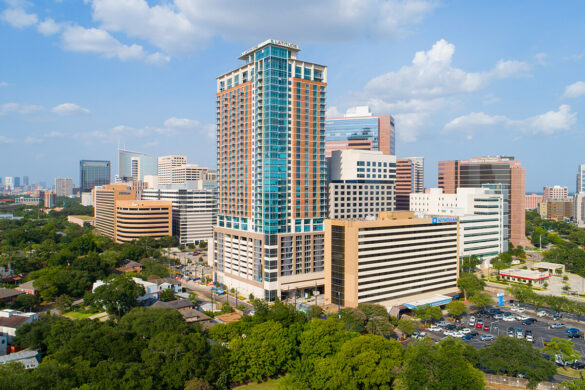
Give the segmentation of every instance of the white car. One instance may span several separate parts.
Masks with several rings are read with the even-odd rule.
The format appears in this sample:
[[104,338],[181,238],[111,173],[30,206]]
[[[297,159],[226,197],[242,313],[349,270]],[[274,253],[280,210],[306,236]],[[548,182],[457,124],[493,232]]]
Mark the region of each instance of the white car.
[[509,311],[516,312],[518,311],[518,307],[517,306],[513,306],[509,309],[511,310]]
[[461,331],[463,334],[467,334],[471,333],[471,330],[468,328],[465,328],[461,329]]
[[526,336],[526,340],[530,342],[534,342],[534,339],[532,334],[527,334]]
[[427,330],[434,332],[438,332],[442,331],[442,328],[438,326],[432,325],[434,326],[429,327],[429,329]]
[[446,336],[453,336],[454,334],[454,332],[450,330],[445,330],[443,334]]
[[518,321],[523,321],[528,319],[529,317],[522,315],[517,315],[516,318]]
[[463,332],[459,331],[455,331],[454,333],[453,331],[453,337],[462,338],[465,334]]
[[481,341],[492,341],[496,338],[494,336],[490,334],[485,334],[487,335],[483,335],[480,337]]
[[504,316],[503,319],[503,321],[509,322],[514,321],[516,320],[515,316]]
[[543,317],[547,315],[547,312],[542,310],[540,311],[538,311],[537,314],[538,317]]
[[517,310],[517,312],[521,313],[525,312],[526,309],[522,307],[518,307]]

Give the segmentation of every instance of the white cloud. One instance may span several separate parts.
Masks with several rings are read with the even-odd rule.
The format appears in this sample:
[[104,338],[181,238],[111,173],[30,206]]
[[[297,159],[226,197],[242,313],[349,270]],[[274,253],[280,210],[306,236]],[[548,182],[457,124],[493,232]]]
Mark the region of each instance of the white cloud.
[[42,22],[37,25],[37,30],[44,35],[52,35],[57,33],[61,31],[62,26],[54,21],[53,19],[49,18],[47,18]]
[[30,136],[27,136],[24,142],[27,144],[39,144],[43,143],[43,140],[41,139]]
[[548,58],[548,54],[546,53],[537,53],[535,56],[536,63],[539,65],[544,66],[548,65],[547,58]]
[[475,112],[457,117],[446,124],[444,130],[451,131],[457,130],[467,134],[471,134],[481,128],[499,126],[503,126],[516,129],[533,134],[553,134],[559,131],[570,130],[576,122],[577,118],[577,114],[571,111],[571,107],[567,105],[561,105],[557,111],[552,110],[529,118],[518,120],[511,119],[505,116],[497,115],[493,116],[480,112]]
[[[325,0],[316,2],[312,0],[298,0],[293,3],[286,3],[269,0],[259,0],[253,3],[234,0],[171,0],[150,6],[146,0],[90,0],[93,10],[93,18],[107,31],[124,33],[129,37],[145,40],[168,53],[188,53],[205,46],[216,36],[226,39],[247,42],[265,38],[269,35],[282,39],[295,39],[307,42],[352,40],[366,37],[386,39],[402,35],[411,26],[420,22],[437,7],[438,2],[423,0]],[[298,24],[299,19],[303,21],[301,29]]]
[[585,95],[585,82],[581,81],[577,81],[577,82],[567,86],[563,95],[563,98],[575,98],[580,97]]
[[79,106],[79,105],[72,103],[63,103],[52,108],[51,110],[55,113],[61,115],[84,114],[89,114],[90,110]]
[[22,8],[10,8],[3,11],[0,15],[0,19],[14,27],[18,28],[22,28],[27,27],[34,25],[38,22],[38,17],[34,14],[29,14]]
[[57,131],[51,131],[51,132],[43,134],[43,137],[48,138],[61,138],[65,136],[65,134],[61,132]]
[[6,144],[14,142],[13,139],[7,137],[2,135],[0,135],[0,144]]
[[326,117],[329,118],[337,118],[342,116],[342,114],[336,106],[329,106],[328,108],[327,106]]
[[191,129],[201,125],[199,121],[185,118],[181,118],[171,117],[164,122],[164,126],[170,128],[174,128]]
[[4,87],[8,86],[8,83],[3,81],[1,82],[0,83],[0,87]]
[[133,60],[144,60],[150,62],[167,62],[169,58],[159,53],[150,54],[145,51],[142,46],[135,44],[129,46],[125,45],[120,42],[106,31],[94,28],[86,28],[79,26],[67,26],[62,35],[63,44],[66,50],[81,52],[91,52],[100,54],[108,58],[116,57],[122,61]]
[[44,107],[36,105],[28,105],[16,103],[7,103],[0,105],[0,116],[5,115],[12,113],[20,114],[21,115],[25,115],[33,113],[44,110]]

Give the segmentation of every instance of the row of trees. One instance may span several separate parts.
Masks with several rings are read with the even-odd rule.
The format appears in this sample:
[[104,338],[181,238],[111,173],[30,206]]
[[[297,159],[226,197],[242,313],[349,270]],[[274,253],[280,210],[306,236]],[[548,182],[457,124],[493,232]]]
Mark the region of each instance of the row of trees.
[[547,307],[557,311],[562,311],[581,316],[585,315],[585,303],[580,302],[569,299],[567,297],[548,295],[540,295],[533,291],[530,287],[524,286],[514,286],[507,289],[518,301],[536,306],[537,309],[541,307]]

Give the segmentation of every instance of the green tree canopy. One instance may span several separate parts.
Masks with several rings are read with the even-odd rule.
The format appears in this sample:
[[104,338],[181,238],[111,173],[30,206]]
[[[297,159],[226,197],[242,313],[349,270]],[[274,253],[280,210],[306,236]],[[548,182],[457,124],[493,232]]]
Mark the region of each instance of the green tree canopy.
[[88,295],[86,300],[88,304],[104,307],[109,314],[115,315],[118,319],[131,310],[132,307],[136,306],[137,301],[140,296],[144,295],[145,291],[143,286],[135,283],[131,278],[123,275],[113,275],[104,281],[106,284],[97,287],[93,293]]
[[450,315],[454,317],[459,317],[466,312],[467,308],[464,302],[457,300],[453,300],[447,304],[445,308]]
[[458,287],[463,290],[466,301],[469,296],[482,291],[486,283],[473,274],[471,273],[463,273],[460,277],[457,282]]

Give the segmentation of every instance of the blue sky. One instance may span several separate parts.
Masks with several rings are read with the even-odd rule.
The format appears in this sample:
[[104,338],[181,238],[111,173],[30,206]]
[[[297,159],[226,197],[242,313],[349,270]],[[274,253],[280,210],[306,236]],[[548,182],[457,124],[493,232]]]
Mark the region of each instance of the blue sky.
[[111,159],[116,172],[116,145],[153,154],[186,154],[192,163],[215,167],[215,77],[238,66],[240,52],[269,37],[297,43],[301,48],[300,59],[328,65],[328,112],[336,115],[355,105],[370,105],[375,113],[394,115],[397,123],[397,156],[425,156],[425,186],[437,186],[437,161],[488,155],[515,155],[526,169],[526,191],[541,191],[543,185],[564,184],[574,191],[577,165],[585,162],[583,125],[585,114],[585,24],[585,2],[501,1],[490,2],[403,0],[319,1],[301,0],[293,2],[218,0],[84,0],[48,0],[44,1],[0,0],[0,176],[30,176],[32,181],[51,181],[58,176],[72,176],[77,184],[79,159]]

